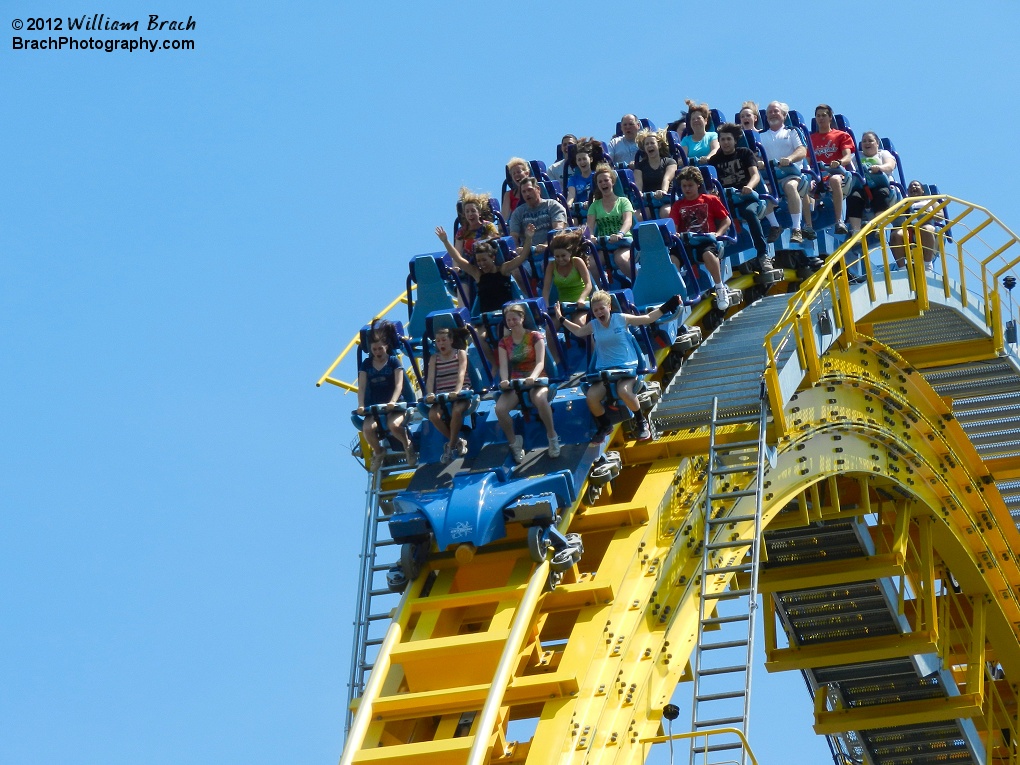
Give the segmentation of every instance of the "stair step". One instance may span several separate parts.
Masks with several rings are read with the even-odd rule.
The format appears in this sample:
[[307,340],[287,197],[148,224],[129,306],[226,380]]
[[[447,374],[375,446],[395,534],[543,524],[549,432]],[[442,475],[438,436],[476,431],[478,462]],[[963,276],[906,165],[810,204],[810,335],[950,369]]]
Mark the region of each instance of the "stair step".
[[744,720],[743,716],[718,718],[707,720],[695,720],[693,724],[694,728],[719,727],[726,727],[739,724],[743,724]]
[[749,489],[745,490],[740,490],[722,493],[710,493],[707,497],[711,500],[718,500],[736,497],[741,497],[754,496],[758,493],[757,489]]
[[743,615],[735,615],[731,616],[706,618],[701,620],[701,626],[712,625],[717,625],[740,622],[748,622],[751,616],[742,614]]
[[758,449],[759,445],[759,440],[747,441],[729,442],[717,445],[713,451],[717,455],[721,453],[724,454],[750,448]]
[[751,461],[749,460],[747,464],[738,466],[728,467],[714,467],[710,468],[710,472],[713,476],[757,472],[757,461]]
[[717,550],[739,548],[752,546],[755,543],[754,540],[743,539],[733,540],[734,541],[710,543],[706,545],[708,550]]
[[741,742],[734,742],[736,743],[722,744],[716,744],[705,747],[698,746],[696,752],[698,754],[706,752],[710,753],[714,752],[740,750],[744,748]]
[[722,667],[706,668],[702,667],[699,671],[699,676],[705,676],[726,674],[739,673],[746,673],[747,669],[747,665],[732,665]]
[[699,647],[701,651],[711,650],[737,648],[740,647],[747,647],[749,641],[745,638],[745,640],[727,641],[715,643],[701,644]]
[[709,519],[709,525],[720,525],[730,523],[736,523],[750,521],[754,521],[757,516],[753,515],[742,515],[738,516],[723,516]]
[[737,590],[727,590],[717,593],[707,593],[704,595],[705,599],[716,600],[732,599],[749,595],[751,594],[751,589],[739,589]]
[[742,564],[738,565],[705,569],[704,574],[707,576],[735,573],[749,573],[752,569],[752,564]]
[[699,702],[724,700],[729,699],[746,697],[746,689],[734,691],[709,694],[695,696],[695,701]]

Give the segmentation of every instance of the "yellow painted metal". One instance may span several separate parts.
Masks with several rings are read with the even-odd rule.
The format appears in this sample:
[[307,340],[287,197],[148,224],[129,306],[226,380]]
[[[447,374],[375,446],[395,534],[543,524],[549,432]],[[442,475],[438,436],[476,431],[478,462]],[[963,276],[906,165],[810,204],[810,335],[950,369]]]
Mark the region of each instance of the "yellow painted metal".
[[[360,344],[360,331],[348,343],[337,357],[316,382],[316,387],[320,387],[324,382],[341,388],[346,392],[357,392],[356,372],[354,382],[348,382],[332,377],[333,374],[350,352]],[[381,311],[374,316],[368,323],[388,316],[398,305],[407,304],[406,294],[402,293],[395,298]]]
[[[1019,763],[1016,686],[1020,678],[1020,536],[992,480],[993,476],[951,414],[950,403],[938,396],[905,358],[865,334],[875,317],[854,314],[861,305],[834,258],[797,293],[764,344],[770,361],[765,383],[774,408],[769,437],[778,454],[762,485],[764,527],[789,528],[835,519],[868,517],[876,554],[863,560],[764,571],[760,583],[768,602],[765,630],[770,668],[810,668],[918,653],[938,654],[956,675],[961,695],[942,700],[839,709],[822,693],[817,694],[816,730],[826,733],[959,718],[973,719],[991,757]],[[538,594],[523,530],[510,527],[508,539],[460,564],[452,554],[436,554],[404,598],[359,708],[341,763],[546,763],[627,764],[644,762],[651,744],[663,742],[661,710],[689,674],[689,660],[697,638],[703,528],[697,508],[705,493],[707,439],[705,431],[667,434],[655,444],[618,443],[625,463],[613,491],[591,506],[573,507],[564,523],[584,537],[586,554],[555,591]],[[980,310],[994,339],[1002,318],[996,279],[1017,262],[1014,236],[982,208],[951,197],[930,200],[950,221],[937,235],[937,255],[946,278],[942,297],[931,293],[918,244],[906,246],[909,291],[888,276],[894,254],[886,242],[870,249],[865,236],[874,229],[916,232],[936,215],[932,210],[910,213],[907,201],[894,207],[846,245],[860,244],[867,264],[869,300],[894,296],[902,316],[914,315],[948,296],[972,303],[960,286],[981,284]],[[796,588],[829,586],[879,578],[897,582],[900,611],[912,630],[895,638],[866,638],[819,647],[783,647],[773,611],[773,594]],[[775,363],[778,350],[791,342],[805,375],[799,391],[784,405]],[[835,343],[823,354],[818,346],[812,321],[824,297],[833,316]],[[923,361],[934,366],[960,356],[959,349],[931,348]],[[736,517],[753,514],[753,496],[727,503],[722,511]],[[736,521],[717,533],[747,534],[749,523]],[[710,583],[710,591],[722,591],[731,581],[721,574]],[[748,435],[734,427],[721,437],[738,440]],[[883,279],[869,276],[877,264],[886,266]],[[1002,346],[991,341],[980,353],[992,355]],[[329,382],[343,355],[319,381]],[[1009,462],[999,472],[1020,470]]]
[[[650,745],[680,740],[694,740],[694,748],[706,754],[713,736],[737,736],[742,744],[742,751],[750,765],[757,765],[757,760],[748,741],[741,730],[734,728],[724,727],[697,732],[680,733],[669,735],[658,736],[642,739],[641,743]],[[696,742],[701,739],[705,739],[700,746]]]

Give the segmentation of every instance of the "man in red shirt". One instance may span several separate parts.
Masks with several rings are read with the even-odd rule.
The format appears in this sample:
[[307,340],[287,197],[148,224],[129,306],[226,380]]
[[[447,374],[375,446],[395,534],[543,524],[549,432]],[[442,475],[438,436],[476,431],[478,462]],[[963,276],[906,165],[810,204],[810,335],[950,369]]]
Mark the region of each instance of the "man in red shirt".
[[826,104],[821,104],[816,107],[815,118],[817,129],[810,137],[816,159],[822,174],[823,182],[827,182],[832,198],[836,222],[835,233],[845,235],[849,232],[843,220],[845,195],[849,192],[853,168],[853,153],[854,143],[852,137],[846,132],[832,128],[834,117],[831,107]]
[[669,215],[675,224],[677,232],[690,234],[689,250],[696,260],[703,263],[713,280],[716,294],[716,307],[723,312],[729,307],[729,297],[726,286],[722,282],[718,242],[717,238],[723,236],[732,223],[725,207],[717,196],[701,193],[704,179],[699,167],[689,166],[681,169],[676,176],[679,180],[682,196],[672,207]]

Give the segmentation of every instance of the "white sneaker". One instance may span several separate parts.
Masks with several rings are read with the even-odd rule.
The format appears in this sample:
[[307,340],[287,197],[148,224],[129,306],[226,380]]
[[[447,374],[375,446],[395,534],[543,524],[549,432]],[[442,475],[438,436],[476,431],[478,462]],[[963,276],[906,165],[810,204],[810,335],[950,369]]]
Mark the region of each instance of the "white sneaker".
[[457,457],[463,457],[467,455],[469,447],[467,441],[463,438],[459,438],[456,444],[454,451]]
[[516,464],[522,464],[525,458],[525,454],[523,446],[523,437],[518,435],[510,445],[510,450]]
[[727,288],[724,286],[716,287],[715,306],[721,311],[726,311],[730,304],[728,292]]
[[548,455],[552,458],[559,458],[561,451],[561,446],[559,436],[555,435],[549,438]]

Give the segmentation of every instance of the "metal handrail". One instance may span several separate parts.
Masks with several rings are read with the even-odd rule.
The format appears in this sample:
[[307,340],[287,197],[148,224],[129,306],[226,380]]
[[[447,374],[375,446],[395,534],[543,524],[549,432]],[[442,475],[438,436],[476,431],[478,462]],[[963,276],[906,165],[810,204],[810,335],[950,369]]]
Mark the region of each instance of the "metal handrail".
[[[346,392],[357,392],[357,382],[351,383],[331,377],[332,374],[350,352],[360,344],[360,329],[323,374],[316,383],[316,387],[320,387],[325,382],[341,388]],[[407,294],[402,292],[381,311],[373,317],[371,322],[384,317],[400,304],[407,304]],[[416,288],[412,284],[412,289]]]
[[729,727],[711,729],[703,731],[679,733],[639,739],[637,743],[646,744],[655,744],[684,739],[694,739],[700,737],[705,737],[704,750],[706,757],[708,752],[708,739],[714,735],[734,735],[739,737],[744,752],[752,765],[759,765],[748,741],[740,729]]
[[[950,276],[957,279],[963,306],[968,306],[967,273],[980,277],[985,321],[991,331],[997,349],[1003,349],[1001,277],[1020,262],[1020,250],[1012,259],[1003,256],[1015,245],[1020,244],[1020,238],[985,208],[951,196],[933,195],[904,198],[876,217],[842,245],[805,284],[802,291],[792,297],[784,314],[763,340],[767,357],[765,379],[777,425],[785,431],[778,376],[777,357],[791,342],[795,344],[798,360],[811,382],[820,376],[819,352],[813,332],[812,311],[829,295],[834,318],[836,338],[849,342],[856,338],[856,329],[850,297],[850,287],[843,264],[847,255],[859,247],[871,300],[876,300],[876,278],[871,269],[872,260],[881,262],[887,294],[892,292],[891,267],[896,258],[891,246],[882,234],[878,248],[869,248],[868,235],[900,230],[909,285],[923,311],[928,305],[920,227],[933,222],[942,224],[934,234],[936,255],[942,265],[944,291],[947,298],[951,293]],[[990,228],[999,234],[1000,241],[991,244],[980,235]],[[965,250],[963,246],[973,241],[985,247],[984,254]],[[961,206],[962,211],[950,218],[946,213],[949,204]],[[910,207],[920,202],[928,204],[911,212]],[[973,215],[980,217],[972,226],[967,224]],[[950,243],[955,244],[955,258],[951,254]]]

